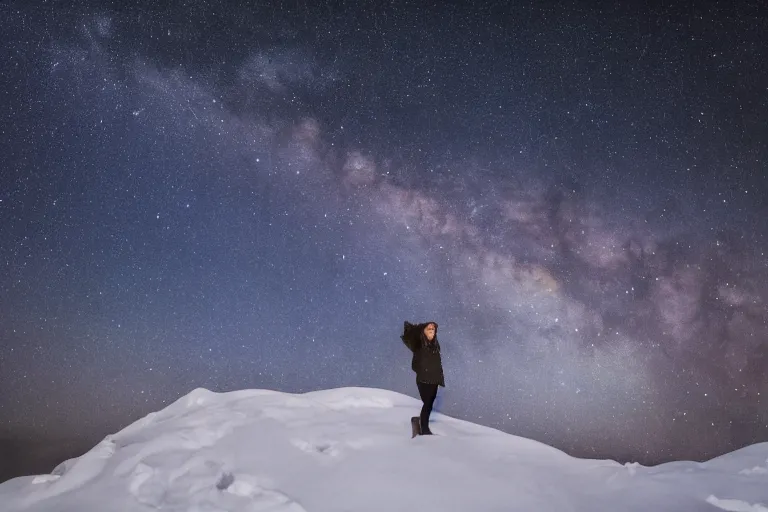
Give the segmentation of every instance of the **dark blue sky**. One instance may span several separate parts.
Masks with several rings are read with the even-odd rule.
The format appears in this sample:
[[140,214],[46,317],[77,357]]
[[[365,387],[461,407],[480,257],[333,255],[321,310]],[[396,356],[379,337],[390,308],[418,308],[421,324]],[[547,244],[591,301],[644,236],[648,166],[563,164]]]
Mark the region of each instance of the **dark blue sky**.
[[6,3],[0,10],[3,44],[0,53],[0,240],[0,430],[6,475],[49,470],[65,456],[77,455],[111,432],[200,386],[210,389],[270,388],[293,392],[340,386],[375,386],[417,395],[407,353],[399,339],[403,321],[439,321],[448,384],[437,402],[442,412],[544,441],[575,455],[655,462],[717,455],[768,436],[764,399],[768,366],[766,159],[768,155],[766,12],[759,4],[593,9],[587,3],[421,7],[393,1],[389,6],[331,3],[252,6],[232,2],[120,8],[104,3],[76,9],[54,2],[34,7]]

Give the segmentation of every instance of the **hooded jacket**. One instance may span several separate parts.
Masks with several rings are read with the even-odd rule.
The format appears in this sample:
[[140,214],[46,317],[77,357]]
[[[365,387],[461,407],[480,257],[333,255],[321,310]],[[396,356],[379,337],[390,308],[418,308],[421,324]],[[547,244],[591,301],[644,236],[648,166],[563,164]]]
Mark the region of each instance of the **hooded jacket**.
[[[427,322],[420,324],[411,324],[405,320],[403,333],[400,338],[413,354],[412,363],[412,370],[416,373],[417,381],[430,384],[436,384],[440,386],[445,387],[443,370],[441,358],[441,351],[437,336],[438,324],[435,322]],[[431,343],[429,342],[423,332],[425,327],[430,323],[435,325],[435,335]]]

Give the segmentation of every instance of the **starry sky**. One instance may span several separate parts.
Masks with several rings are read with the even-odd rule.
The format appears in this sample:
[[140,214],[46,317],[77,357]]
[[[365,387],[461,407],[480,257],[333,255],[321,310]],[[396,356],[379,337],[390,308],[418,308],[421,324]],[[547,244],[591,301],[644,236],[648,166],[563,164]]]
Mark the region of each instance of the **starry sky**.
[[0,443],[1,477],[49,471],[63,459],[81,454],[107,435],[201,386],[218,392],[253,387],[295,392],[343,386],[372,386],[417,396],[409,353],[399,340],[403,322],[438,321],[446,378],[435,408],[441,412],[548,443],[573,455],[653,464],[676,459],[702,460],[768,438],[768,129],[767,11],[756,2],[591,7],[591,2],[438,2],[296,2],[135,2],[128,8],[113,3],[13,2],[0,5]]

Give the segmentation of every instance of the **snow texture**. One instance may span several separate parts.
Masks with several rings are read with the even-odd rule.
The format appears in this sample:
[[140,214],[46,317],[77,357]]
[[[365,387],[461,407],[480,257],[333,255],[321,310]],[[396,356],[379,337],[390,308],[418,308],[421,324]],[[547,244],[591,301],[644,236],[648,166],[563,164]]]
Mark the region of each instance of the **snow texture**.
[[366,388],[344,388],[291,395],[267,390],[248,390],[218,394],[199,388],[160,411],[149,415],[108,437],[84,455],[60,464],[51,474],[17,478],[0,485],[0,510],[4,512],[27,511],[164,511],[207,512],[232,511],[255,512],[388,512],[410,510],[447,512],[494,511],[707,511],[768,512],[768,443],[756,444],[703,463],[675,462],[652,467],[605,460],[577,459],[546,445],[434,412],[432,426],[436,435],[411,438],[410,417],[419,412],[420,401],[391,391]]

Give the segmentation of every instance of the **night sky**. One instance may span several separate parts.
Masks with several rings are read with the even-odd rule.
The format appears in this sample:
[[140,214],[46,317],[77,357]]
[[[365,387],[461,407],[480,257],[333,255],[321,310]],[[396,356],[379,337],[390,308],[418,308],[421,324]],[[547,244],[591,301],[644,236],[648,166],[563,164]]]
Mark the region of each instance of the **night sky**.
[[109,1],[68,8],[69,2],[3,3],[0,13],[0,477],[47,471],[66,458],[80,455],[104,437],[200,386],[219,392],[254,387],[296,392],[344,386],[371,386],[418,396],[407,350],[399,339],[404,322],[438,321],[447,385],[438,396],[437,411],[541,441],[574,455],[653,464],[671,460],[709,458],[768,438],[768,11],[758,2],[625,5],[538,1],[508,3],[418,2],[338,3],[298,1],[274,8],[271,2],[148,2],[123,8]]

